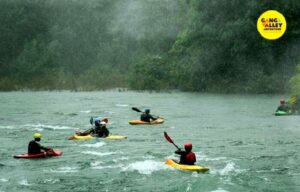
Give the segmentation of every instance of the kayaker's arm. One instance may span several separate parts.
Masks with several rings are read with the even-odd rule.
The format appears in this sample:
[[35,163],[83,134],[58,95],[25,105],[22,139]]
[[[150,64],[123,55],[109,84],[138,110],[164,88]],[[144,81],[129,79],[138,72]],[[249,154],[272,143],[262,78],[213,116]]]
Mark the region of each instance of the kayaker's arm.
[[43,147],[45,146],[40,145],[40,149],[45,150],[43,151],[47,151],[51,149],[52,148]]
[[76,132],[76,134],[80,136],[84,136],[88,135],[92,133],[94,133],[94,128],[91,128],[87,130],[82,132],[78,131],[80,132]]
[[187,153],[186,152],[181,150],[182,149],[179,149],[174,152],[179,155],[183,155]]
[[159,119],[157,118],[156,118],[149,114],[150,118],[150,119],[155,120]]

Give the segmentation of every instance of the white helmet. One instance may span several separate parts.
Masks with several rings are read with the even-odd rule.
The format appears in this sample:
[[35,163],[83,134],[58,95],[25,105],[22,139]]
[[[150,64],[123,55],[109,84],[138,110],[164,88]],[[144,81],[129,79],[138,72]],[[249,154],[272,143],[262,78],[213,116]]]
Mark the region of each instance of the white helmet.
[[101,120],[100,125],[106,125],[106,122],[102,121]]

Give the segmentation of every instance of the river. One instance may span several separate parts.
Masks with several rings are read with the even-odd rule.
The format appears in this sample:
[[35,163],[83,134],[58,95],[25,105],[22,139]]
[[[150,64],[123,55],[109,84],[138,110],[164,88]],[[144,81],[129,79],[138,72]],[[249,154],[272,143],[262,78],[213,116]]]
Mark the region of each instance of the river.
[[[300,116],[287,116],[277,117],[273,115],[281,95],[223,95],[192,93],[180,93],[118,92],[114,91],[98,92],[74,92],[63,91],[59,92],[0,92],[0,155],[0,192],[29,191],[124,191],[191,192],[232,192],[261,191],[265,192],[300,191],[300,160],[299,156],[300,136]],[[193,142],[193,149],[197,157],[197,163],[210,168],[210,173],[197,173],[175,170],[164,164],[165,160],[170,158],[177,159],[174,146],[166,141],[163,135],[164,130],[168,133],[177,145],[181,146],[187,142]],[[90,128],[89,120],[91,116],[109,117],[109,127],[110,133],[129,136],[126,140],[114,140],[97,139],[86,141],[77,141],[67,140],[68,136],[73,135],[75,130]],[[12,156],[26,152],[28,143],[35,132],[39,132],[43,135],[41,144],[64,152],[63,156],[36,160],[16,159]],[[133,126],[128,124],[128,120],[139,118],[139,114],[130,108],[136,107],[141,109],[150,108],[152,114],[163,116],[167,119],[164,124],[151,126]]]

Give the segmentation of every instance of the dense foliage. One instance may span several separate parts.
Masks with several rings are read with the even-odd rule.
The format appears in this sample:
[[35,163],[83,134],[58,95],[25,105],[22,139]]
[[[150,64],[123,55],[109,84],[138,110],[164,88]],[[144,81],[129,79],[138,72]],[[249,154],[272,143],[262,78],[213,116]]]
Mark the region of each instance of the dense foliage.
[[[191,91],[265,93],[285,92],[289,89],[288,82],[300,60],[299,52],[300,44],[300,30],[299,25],[300,11],[300,1],[295,0],[277,1],[266,0],[264,1],[222,0],[88,0],[0,0],[0,90],[18,90],[22,89],[45,90],[59,89],[82,90],[95,90],[119,87],[127,87],[139,90],[152,90],[175,89]],[[256,21],[260,14],[268,9],[275,9],[284,14],[288,23],[286,34],[278,40],[274,41],[265,40],[258,33],[256,29]],[[295,77],[291,82],[292,88],[300,85]]]

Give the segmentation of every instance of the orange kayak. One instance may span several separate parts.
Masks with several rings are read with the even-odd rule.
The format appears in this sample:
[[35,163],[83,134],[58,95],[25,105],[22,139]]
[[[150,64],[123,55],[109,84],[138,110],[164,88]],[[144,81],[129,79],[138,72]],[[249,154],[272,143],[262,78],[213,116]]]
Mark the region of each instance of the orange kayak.
[[164,118],[159,118],[155,120],[150,122],[140,121],[142,120],[131,120],[130,119],[129,124],[134,125],[151,125],[160,124],[164,123]]

